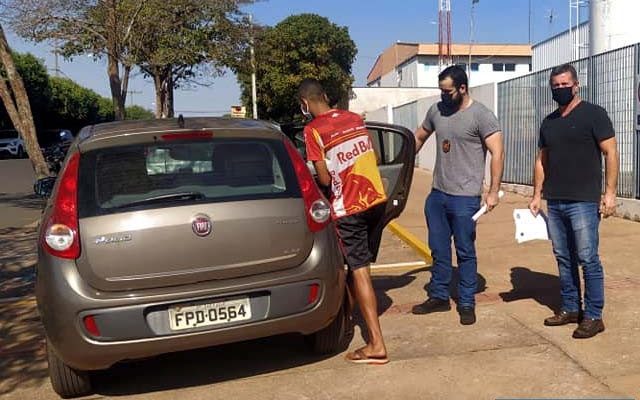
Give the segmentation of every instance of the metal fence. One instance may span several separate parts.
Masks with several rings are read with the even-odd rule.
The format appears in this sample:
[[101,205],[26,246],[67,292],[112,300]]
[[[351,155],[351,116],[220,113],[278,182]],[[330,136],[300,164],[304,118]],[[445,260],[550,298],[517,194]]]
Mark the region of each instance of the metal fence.
[[[640,44],[637,44],[573,62],[579,76],[581,98],[606,108],[613,123],[620,155],[620,173],[618,183],[618,196],[630,198],[640,198],[640,133],[635,132],[636,104],[636,77],[640,69]],[[537,151],[540,125],[545,117],[556,108],[549,87],[550,68],[498,84],[498,114],[503,125],[506,154],[504,178],[505,182],[529,185],[533,183],[533,166]]]

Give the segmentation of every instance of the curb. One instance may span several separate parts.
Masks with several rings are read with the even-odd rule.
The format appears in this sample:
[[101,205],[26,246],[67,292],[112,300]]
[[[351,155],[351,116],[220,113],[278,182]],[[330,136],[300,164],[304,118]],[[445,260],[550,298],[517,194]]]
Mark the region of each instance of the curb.
[[372,279],[383,278],[387,277],[389,273],[399,273],[404,274],[418,270],[423,269],[428,266],[423,259],[422,261],[408,262],[395,263],[389,264],[371,264],[371,275]]
[[402,240],[414,250],[427,263],[431,263],[433,261],[430,250],[426,244],[420,239],[403,227],[396,222],[392,220],[388,225],[389,230],[398,237]]

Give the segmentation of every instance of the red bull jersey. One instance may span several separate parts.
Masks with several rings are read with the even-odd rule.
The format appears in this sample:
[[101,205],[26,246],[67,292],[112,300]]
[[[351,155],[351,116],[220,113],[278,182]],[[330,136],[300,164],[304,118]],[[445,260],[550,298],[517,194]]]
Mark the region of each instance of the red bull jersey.
[[371,138],[361,117],[354,113],[342,110],[332,110],[318,116],[305,127],[304,132],[308,161],[315,161],[325,160],[331,177],[331,193],[332,215],[335,219],[361,212],[386,201],[386,196],[377,164],[376,157]]

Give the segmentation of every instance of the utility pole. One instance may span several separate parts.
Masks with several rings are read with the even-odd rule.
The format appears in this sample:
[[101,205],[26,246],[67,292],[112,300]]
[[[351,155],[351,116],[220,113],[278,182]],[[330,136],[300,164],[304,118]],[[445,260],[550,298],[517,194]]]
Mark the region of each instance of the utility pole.
[[130,102],[130,106],[134,105],[134,100],[133,95],[136,94],[141,94],[144,92],[140,91],[133,90],[129,90],[128,89],[127,94],[131,96],[129,96]]
[[580,39],[580,8],[584,6],[587,3],[583,0],[569,0],[569,27],[570,37],[572,37],[574,42],[574,52],[573,56],[575,60],[580,59],[580,49],[582,46]]
[[257,99],[256,76],[256,68],[254,46],[254,38],[253,29],[252,14],[250,14],[249,17],[251,33],[250,46],[251,63],[252,73],[252,95],[253,117],[254,119],[258,119]]
[[471,76],[472,50],[472,46],[474,38],[475,22],[475,6],[480,0],[471,0],[470,24],[469,48],[468,55],[467,72],[469,81],[471,81]]
[[441,71],[444,66],[448,66],[452,63],[451,50],[451,7],[450,0],[438,0],[439,8],[439,38],[438,42],[439,52],[439,65]]
[[529,0],[528,5],[529,8],[528,13],[528,22],[529,26],[528,33],[529,36],[528,41],[531,46],[532,42],[532,38],[533,34],[532,29],[532,4],[531,0]]
[[59,59],[59,58],[60,51],[59,48],[57,40],[54,45],[54,51],[53,49],[54,59],[54,72],[56,78],[60,77]]

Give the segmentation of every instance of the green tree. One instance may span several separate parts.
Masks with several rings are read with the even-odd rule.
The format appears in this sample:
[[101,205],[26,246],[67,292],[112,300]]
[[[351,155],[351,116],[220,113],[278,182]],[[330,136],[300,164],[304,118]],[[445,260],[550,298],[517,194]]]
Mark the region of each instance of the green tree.
[[17,69],[11,49],[8,43],[2,26],[0,24],[0,63],[4,75],[0,81],[0,98],[11,121],[21,137],[37,178],[39,179],[49,175],[49,169],[38,144],[37,135],[32,112],[24,82]]
[[123,119],[130,72],[133,66],[130,56],[131,39],[137,26],[137,18],[147,0],[3,0],[2,15],[10,22],[12,27],[20,36],[37,42],[48,41],[60,47],[61,53],[68,58],[81,54],[90,54],[107,59],[107,70],[116,119]]
[[[104,122],[111,120],[108,112],[105,113],[101,107],[105,107],[105,100],[95,92],[82,86],[71,80],[66,78],[50,77],[51,85],[51,91],[49,127],[62,128],[66,128],[75,132],[88,124]],[[111,106],[111,112],[113,112],[113,106]]]
[[244,4],[251,4],[255,0],[147,0],[146,6],[140,11],[138,27],[132,37],[132,58],[147,77],[153,80],[156,93],[156,116],[169,118],[174,116],[174,89],[184,86],[194,85],[210,85],[213,78],[221,75],[227,66],[232,65],[248,44],[249,20],[239,7]]
[[[347,27],[341,27],[331,22],[327,18],[313,14],[302,14],[289,17],[275,26],[256,33],[255,42],[258,111],[260,118],[284,122],[292,121],[300,116],[299,106],[296,97],[297,87],[304,78],[316,78],[322,83],[333,105],[343,108],[347,107],[349,90],[353,82],[352,65],[357,52],[356,45],[350,37]],[[251,105],[251,71],[248,51],[243,61],[234,68],[237,73],[242,92],[242,98],[245,105]]]
[[[115,111],[113,106],[113,102],[109,99],[104,97],[100,97],[98,104],[98,122],[107,122],[115,120]],[[125,113],[126,115],[126,108]]]
[[126,120],[145,120],[154,119],[155,117],[154,113],[142,107],[137,105],[133,105],[126,108]]
[[[36,130],[42,129],[47,121],[47,114],[51,90],[48,73],[42,61],[30,53],[21,53],[13,52],[13,58],[15,62],[16,68],[23,80],[32,111]],[[0,126],[4,129],[11,129],[14,128],[4,107],[0,107]],[[2,76],[6,78],[6,73],[2,70]]]

